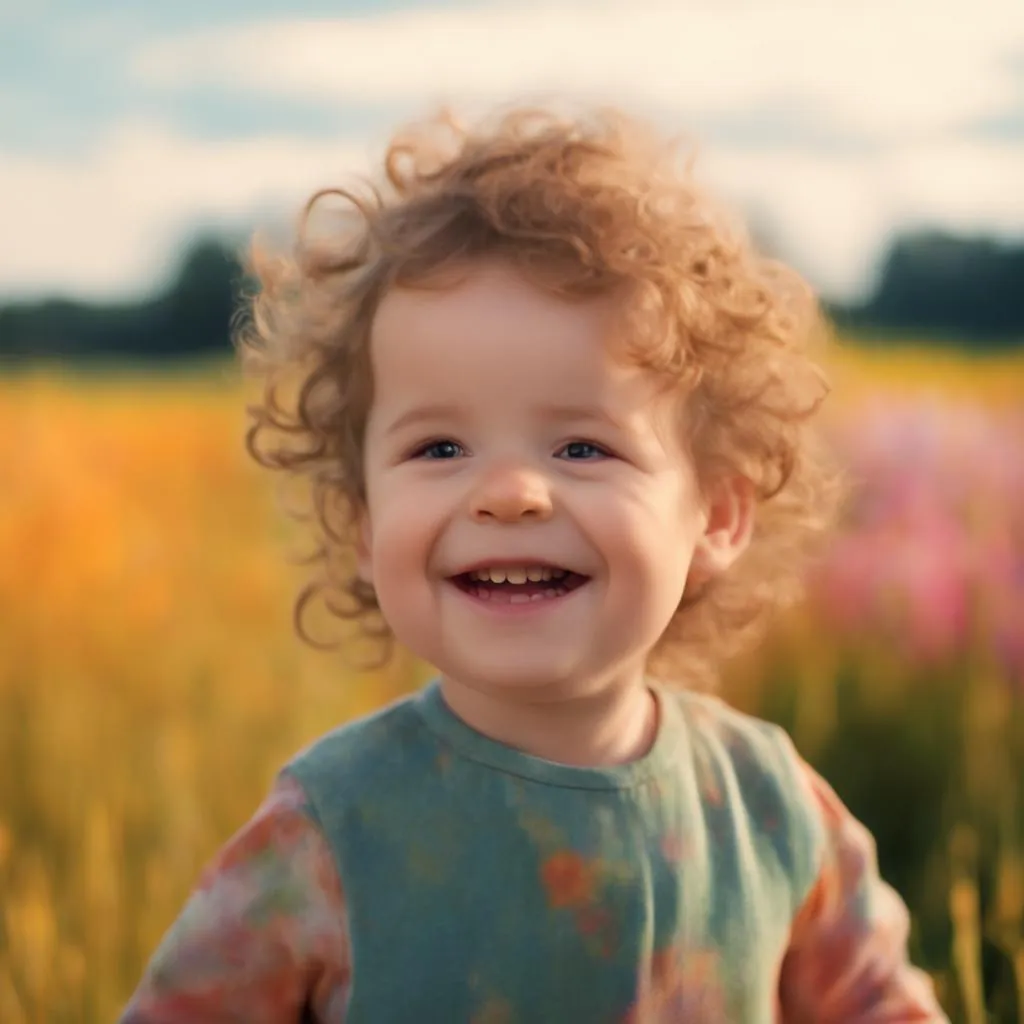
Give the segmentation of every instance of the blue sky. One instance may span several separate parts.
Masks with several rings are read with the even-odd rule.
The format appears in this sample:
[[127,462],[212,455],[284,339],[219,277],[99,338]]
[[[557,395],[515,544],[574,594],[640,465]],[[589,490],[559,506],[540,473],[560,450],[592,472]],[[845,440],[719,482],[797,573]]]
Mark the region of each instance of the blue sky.
[[763,221],[798,267],[830,295],[851,296],[869,286],[879,255],[892,231],[921,224],[1015,236],[1024,235],[1024,4],[1019,0],[568,0],[305,0],[183,0],[167,5],[126,0],[38,0],[15,11],[14,0],[0,2],[0,296],[60,293],[101,298],[134,295],[158,283],[189,234],[206,227],[238,233],[281,221],[312,189],[370,169],[391,128],[445,100],[471,110],[544,91],[620,103],[700,140],[702,175],[727,198]]

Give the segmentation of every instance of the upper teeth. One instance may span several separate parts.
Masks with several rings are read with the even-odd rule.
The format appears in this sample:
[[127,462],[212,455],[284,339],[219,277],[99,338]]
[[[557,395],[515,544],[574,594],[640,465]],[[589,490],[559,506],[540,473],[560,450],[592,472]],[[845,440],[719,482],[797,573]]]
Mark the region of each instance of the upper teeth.
[[538,566],[528,567],[496,568],[488,568],[472,571],[469,575],[473,579],[485,582],[500,583],[524,584],[528,582],[539,582],[560,579],[566,575],[566,571],[561,569]]

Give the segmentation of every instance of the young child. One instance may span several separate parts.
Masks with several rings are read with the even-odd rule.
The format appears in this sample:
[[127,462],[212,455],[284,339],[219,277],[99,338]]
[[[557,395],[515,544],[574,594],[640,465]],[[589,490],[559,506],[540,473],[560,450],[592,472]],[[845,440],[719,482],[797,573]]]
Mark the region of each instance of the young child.
[[[721,658],[757,636],[769,611],[795,597],[806,557],[827,534],[841,488],[814,440],[815,414],[827,389],[813,356],[822,331],[813,299],[801,281],[732,236],[654,134],[607,110],[575,119],[520,109],[464,131],[442,116],[394,139],[373,201],[338,192],[354,209],[314,237],[307,221],[293,259],[257,259],[261,288],[243,350],[268,377],[248,442],[260,464],[307,475],[317,502],[325,574],[299,602],[319,588],[336,614],[388,633],[438,670],[438,679],[410,698],[330,733],[287,764],[263,805],[214,860],[157,953],[123,1017],[125,1024],[244,1022],[592,1024],[944,1021],[927,978],[907,962],[908,912],[878,875],[872,840],[777,728],[737,713],[706,691]],[[279,399],[283,384],[299,385],[294,410]]]

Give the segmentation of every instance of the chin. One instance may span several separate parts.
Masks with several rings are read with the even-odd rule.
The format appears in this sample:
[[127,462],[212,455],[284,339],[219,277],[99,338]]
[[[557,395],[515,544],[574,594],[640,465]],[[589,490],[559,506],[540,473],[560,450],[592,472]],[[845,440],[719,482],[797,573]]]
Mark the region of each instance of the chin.
[[510,664],[508,660],[492,664],[467,661],[448,662],[448,667],[440,669],[446,677],[472,689],[492,693],[496,690],[524,693],[541,690],[561,691],[579,675],[570,666],[548,662],[522,663]]

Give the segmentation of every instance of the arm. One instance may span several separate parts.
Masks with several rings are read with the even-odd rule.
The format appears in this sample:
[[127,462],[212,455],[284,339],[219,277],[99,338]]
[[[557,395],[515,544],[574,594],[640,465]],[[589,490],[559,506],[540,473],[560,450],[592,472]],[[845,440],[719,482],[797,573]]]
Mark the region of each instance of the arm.
[[898,894],[879,877],[873,836],[849,812],[828,784],[807,765],[800,761],[809,795],[824,825],[823,855],[819,875],[794,921],[788,952],[783,963],[780,993],[784,1018],[788,1023],[901,1024],[908,1022],[949,1022],[937,1002],[929,978],[909,963],[906,946],[909,929],[909,914]]
[[344,901],[338,877],[326,841],[306,813],[305,796],[297,781],[282,777],[251,820],[219,852],[154,955],[142,981],[121,1018],[121,1024],[227,1024],[297,1024],[307,1012],[316,1020],[342,1021],[349,979],[349,952]]

